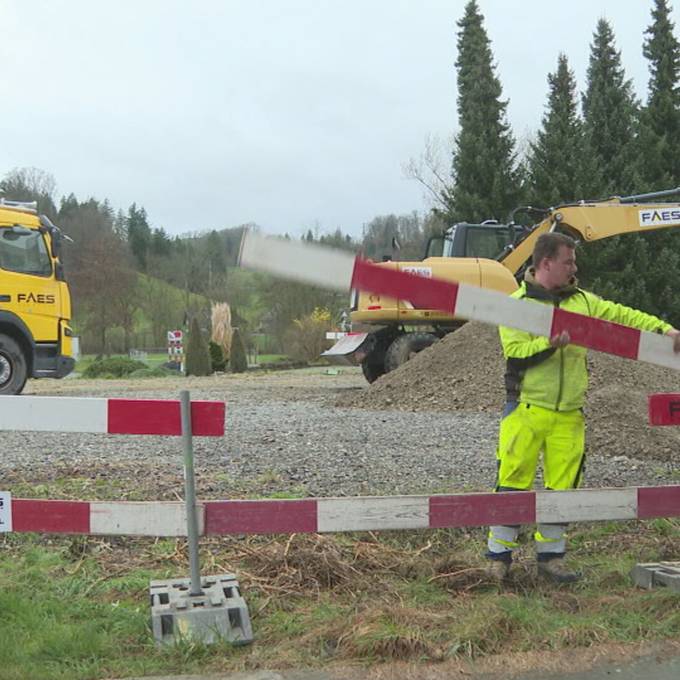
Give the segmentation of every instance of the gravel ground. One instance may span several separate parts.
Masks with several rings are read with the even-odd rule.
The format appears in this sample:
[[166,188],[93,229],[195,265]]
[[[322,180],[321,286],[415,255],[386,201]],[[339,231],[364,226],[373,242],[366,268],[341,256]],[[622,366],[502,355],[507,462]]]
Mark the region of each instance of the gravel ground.
[[[227,401],[227,434],[223,439],[195,438],[198,492],[200,498],[223,498],[240,494],[298,493],[312,495],[403,494],[485,489],[492,485],[495,473],[494,454],[498,416],[482,412],[413,412],[335,407],[340,395],[366,389],[365,381],[357,369],[343,369],[336,375],[328,375],[324,368],[282,372],[215,376],[209,378],[95,381],[76,378],[59,381],[31,381],[25,394],[60,396],[117,396],[147,398],[177,398],[180,389],[189,389],[193,399],[218,399]],[[10,490],[21,485],[73,479],[90,480],[92,496],[151,499],[176,497],[181,491],[181,442],[174,438],[48,433],[4,433],[0,465],[0,488]],[[677,483],[679,454],[663,460],[590,456],[586,474],[588,486],[612,486]],[[63,495],[70,495],[67,483]]]
[[[477,322],[470,322],[421,352],[396,370],[381,377],[367,389],[338,395],[338,406],[405,411],[439,411],[443,413],[480,412],[495,415],[501,410],[505,400],[505,391],[502,377],[506,369],[502,353],[497,328]],[[588,427],[586,435],[586,454],[594,454],[630,465],[622,456],[644,460],[677,459],[680,448],[680,427],[653,427],[648,424],[648,395],[656,393],[678,393],[680,386],[680,372],[603,353],[589,352],[590,387],[585,401],[585,410]]]

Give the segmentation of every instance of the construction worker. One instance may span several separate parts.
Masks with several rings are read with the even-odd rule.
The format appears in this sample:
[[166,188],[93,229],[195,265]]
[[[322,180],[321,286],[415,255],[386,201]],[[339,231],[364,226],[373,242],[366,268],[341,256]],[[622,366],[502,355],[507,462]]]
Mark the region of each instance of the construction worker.
[[[583,408],[588,381],[585,348],[571,344],[569,334],[565,331],[549,339],[501,326],[499,332],[507,367],[505,377],[507,400],[500,426],[497,456],[498,469],[496,491],[522,491],[532,489],[540,451],[543,451],[543,469],[545,488],[552,490],[576,489],[580,484],[584,467],[584,423]],[[512,296],[555,306],[565,310],[625,325],[641,330],[666,334],[674,337],[674,351],[680,352],[680,332],[659,318],[603,299],[576,286],[576,242],[566,235],[553,232],[540,235],[533,251],[532,262],[520,287]],[[567,568],[564,562],[566,547],[566,524],[539,524],[535,533],[538,573],[555,582],[565,583],[579,580],[580,574]],[[488,537],[489,572],[498,582],[507,578],[512,564],[512,552],[517,546],[519,526],[491,526]]]

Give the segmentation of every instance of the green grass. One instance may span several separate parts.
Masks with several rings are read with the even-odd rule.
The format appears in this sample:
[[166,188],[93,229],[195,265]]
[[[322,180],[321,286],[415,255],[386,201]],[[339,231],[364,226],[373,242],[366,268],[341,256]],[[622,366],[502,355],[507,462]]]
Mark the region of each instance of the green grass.
[[[573,526],[571,559],[585,574],[582,583],[556,588],[536,580],[530,544],[523,545],[510,585],[501,589],[487,580],[483,571],[483,530],[367,533],[351,533],[327,536],[233,537],[202,539],[203,573],[237,572],[250,609],[257,641],[251,646],[234,648],[225,642],[211,647],[187,641],[161,649],[151,640],[148,581],[187,575],[186,554],[182,540],[79,537],[8,534],[0,538],[0,676],[4,680],[31,678],[74,680],[170,673],[231,672],[260,667],[278,668],[404,660],[477,659],[491,655],[528,651],[578,650],[603,643],[629,644],[680,637],[680,596],[663,589],[644,591],[633,587],[628,574],[636,562],[676,558],[680,539],[680,519]],[[80,492],[82,482],[75,480],[69,492]],[[114,488],[95,491],[107,496]]]
[[[149,353],[143,363],[152,369],[162,367],[168,360],[168,355],[165,353]],[[281,363],[289,361],[289,357],[281,354],[260,354],[256,356],[258,365],[265,364],[272,364]],[[75,372],[81,374],[95,361],[96,355],[82,355],[76,363]],[[112,357],[118,357],[127,358],[127,355],[113,354]]]
[[95,564],[85,563],[73,575],[68,572],[68,558],[59,551],[29,544],[19,557],[0,565],[0,607],[3,613],[1,626],[3,643],[0,647],[0,666],[6,679],[39,677],[44,678],[77,678],[98,677],[104,673],[104,659],[115,669],[127,667],[142,670],[147,663],[140,659],[141,663],[120,651],[121,644],[144,647],[148,637],[141,607],[132,600],[112,602],[100,597],[95,586],[99,572]]
[[273,363],[284,362],[289,360],[288,356],[280,354],[257,354],[257,364]]
[[110,577],[94,557],[82,557],[70,551],[63,540],[61,546],[46,546],[34,537],[12,537],[11,545],[0,551],[0,640],[0,676],[5,680],[25,680],[30,678],[69,680],[176,672],[194,672],[204,667],[205,660],[219,655],[224,658],[232,654],[232,646],[225,643],[213,648],[198,644],[186,643],[160,650],[150,636],[148,594],[149,581],[153,578],[169,578],[178,574],[173,570],[132,569]]

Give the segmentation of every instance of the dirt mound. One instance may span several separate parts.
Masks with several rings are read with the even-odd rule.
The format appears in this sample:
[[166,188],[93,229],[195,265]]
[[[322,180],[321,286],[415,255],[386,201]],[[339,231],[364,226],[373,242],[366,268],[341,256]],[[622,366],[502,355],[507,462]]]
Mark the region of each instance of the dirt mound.
[[[465,411],[481,411],[499,413],[504,402],[503,374],[505,369],[497,329],[479,322],[471,322],[420,353],[400,368],[382,377],[359,393],[341,396],[338,406],[409,411],[437,410],[446,412]],[[647,423],[647,395],[657,392],[680,392],[680,374],[672,370],[591,351],[589,357],[590,387],[586,402],[587,424],[587,450],[611,456],[646,456],[666,459],[680,450],[680,427],[650,427]]]
[[471,322],[419,353],[398,369],[385,375],[361,392],[343,396],[337,405],[379,409],[388,408],[411,411],[432,410],[452,411],[463,410],[500,411],[504,400],[503,374],[504,366],[497,330],[484,324]]

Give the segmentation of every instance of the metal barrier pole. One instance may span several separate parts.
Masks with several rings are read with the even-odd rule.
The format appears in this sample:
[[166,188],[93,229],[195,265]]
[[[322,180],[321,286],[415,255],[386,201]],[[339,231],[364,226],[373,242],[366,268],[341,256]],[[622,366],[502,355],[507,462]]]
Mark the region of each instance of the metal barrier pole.
[[180,393],[181,418],[184,455],[185,499],[186,504],[188,545],[190,565],[191,588],[190,595],[195,596],[204,594],[201,587],[198,541],[198,526],[196,508],[195,479],[194,474],[191,417],[191,405],[189,391],[183,389]]

